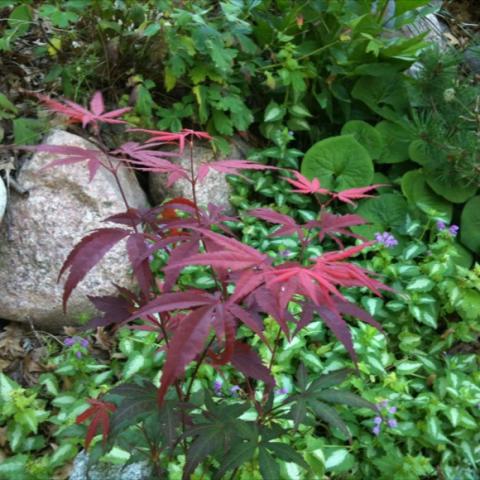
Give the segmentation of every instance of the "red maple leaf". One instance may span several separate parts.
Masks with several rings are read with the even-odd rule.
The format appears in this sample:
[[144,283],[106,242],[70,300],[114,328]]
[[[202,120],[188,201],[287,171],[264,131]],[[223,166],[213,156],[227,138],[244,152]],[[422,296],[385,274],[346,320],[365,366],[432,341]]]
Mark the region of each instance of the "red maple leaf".
[[185,146],[187,138],[197,138],[211,141],[213,139],[208,133],[201,131],[197,131],[189,129],[184,129],[180,132],[174,133],[166,131],[162,131],[143,129],[129,129],[128,131],[148,133],[152,137],[146,142],[149,143],[154,142],[171,143],[175,143],[178,145],[180,153],[183,153]]
[[33,94],[52,111],[59,113],[68,117],[72,123],[79,122],[84,127],[91,123],[97,126],[97,122],[116,124],[125,124],[126,122],[117,118],[131,110],[130,107],[123,108],[108,112],[104,112],[105,108],[102,93],[97,91],[93,96],[90,102],[90,111],[78,104],[68,100],[58,101],[40,94]]
[[102,440],[104,447],[106,442],[110,428],[110,414],[116,410],[116,406],[115,404],[95,399],[88,399],[87,401],[91,406],[76,418],[76,423],[78,424],[82,423],[91,417],[91,422],[87,430],[85,441],[85,448],[87,450],[93,438],[97,433],[100,427],[102,434]]
[[298,180],[295,180],[284,177],[282,178],[285,180],[296,188],[296,190],[292,190],[292,192],[307,194],[312,194],[316,193],[323,194],[330,194],[329,190],[322,188],[318,179],[316,178],[310,181],[300,173],[296,171],[292,171],[292,172]]
[[377,184],[369,186],[365,187],[353,188],[345,190],[340,192],[332,193],[332,197],[339,200],[352,205],[355,205],[354,200],[365,198],[370,198],[374,196],[366,193],[383,186],[387,186],[383,184]]

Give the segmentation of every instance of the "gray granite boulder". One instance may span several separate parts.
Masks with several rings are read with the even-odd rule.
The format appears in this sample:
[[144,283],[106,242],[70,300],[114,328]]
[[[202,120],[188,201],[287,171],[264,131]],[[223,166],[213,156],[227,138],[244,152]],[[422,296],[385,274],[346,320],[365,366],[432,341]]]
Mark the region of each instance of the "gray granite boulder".
[[88,476],[87,478],[88,456],[85,452],[81,452],[76,458],[74,462],[72,471],[68,480],[153,480],[152,474],[152,470],[146,462],[133,463],[126,466],[110,464],[110,463],[99,463],[91,467],[88,471]]
[[[210,203],[223,207],[227,210],[231,209],[229,199],[231,191],[224,174],[218,172],[211,169],[205,179],[198,185],[197,192],[197,201],[200,206],[205,207]],[[191,184],[186,180],[181,179],[171,186],[167,186],[167,179],[165,174],[150,174],[149,181],[150,194],[155,204],[160,204],[166,197],[184,197],[192,200]],[[199,165],[203,163],[229,159],[246,159],[248,147],[239,139],[232,143],[231,153],[226,157],[216,157],[214,152],[206,143],[202,146],[195,145],[193,152],[194,171],[196,172]],[[181,165],[190,172],[190,153],[187,146],[182,157],[177,158],[172,161]]]
[[[17,181],[29,194],[23,196],[12,194],[10,201],[10,239],[4,224],[0,231],[0,318],[21,322],[31,322],[38,328],[57,330],[66,325],[75,325],[79,319],[93,313],[92,307],[85,295],[104,295],[116,292],[113,283],[128,287],[133,285],[124,245],[120,243],[99,263],[75,289],[69,303],[67,315],[63,315],[62,306],[63,281],[57,284],[58,274],[63,263],[75,244],[93,229],[110,225],[101,221],[111,215],[125,210],[120,192],[111,173],[100,168],[94,180],[89,183],[88,171],[84,162],[40,170],[57,157],[43,152],[34,154],[30,160],[26,161],[17,177]],[[119,178],[131,207],[147,207],[147,200],[133,172],[125,168],[119,168]],[[80,137],[57,129],[45,139],[45,144],[74,146],[92,149],[96,147]]]

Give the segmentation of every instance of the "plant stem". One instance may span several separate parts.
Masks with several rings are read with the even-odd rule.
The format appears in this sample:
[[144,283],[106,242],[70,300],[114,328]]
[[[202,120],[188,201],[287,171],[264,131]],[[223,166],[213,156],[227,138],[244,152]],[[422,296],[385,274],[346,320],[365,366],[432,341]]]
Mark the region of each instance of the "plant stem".
[[216,336],[212,336],[206,347],[202,353],[200,358],[197,363],[193,372],[191,378],[185,397],[185,401],[187,402],[189,400],[194,381],[201,365],[203,362],[207,354],[208,350],[212,344]]

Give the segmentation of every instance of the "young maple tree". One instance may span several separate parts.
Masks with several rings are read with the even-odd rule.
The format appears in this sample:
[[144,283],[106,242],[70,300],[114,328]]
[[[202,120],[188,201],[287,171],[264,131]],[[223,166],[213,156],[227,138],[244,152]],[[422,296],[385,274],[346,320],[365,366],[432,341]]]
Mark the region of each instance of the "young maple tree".
[[[115,244],[125,239],[128,258],[139,286],[137,293],[119,287],[117,296],[88,297],[102,314],[89,323],[88,327],[125,326],[157,332],[159,345],[167,352],[158,389],[148,384],[117,387],[116,394],[123,394],[125,400],[117,410],[114,404],[99,399],[90,401],[92,406],[78,418],[79,423],[93,417],[87,436],[87,447],[100,426],[105,441],[109,437],[109,415],[113,414],[113,424],[124,425],[126,405],[132,406],[137,394],[155,402],[158,412],[171,412],[182,427],[177,437],[171,433],[159,451],[171,452],[176,448],[184,448],[186,454],[185,479],[218,445],[212,432],[209,445],[188,406],[191,399],[193,383],[201,363],[207,363],[218,369],[228,364],[245,376],[248,392],[247,397],[258,413],[256,443],[243,438],[244,451],[259,452],[264,471],[271,458],[285,458],[277,442],[258,440],[258,432],[271,427],[275,381],[272,372],[280,336],[290,339],[318,316],[345,347],[355,363],[356,357],[351,334],[345,318],[354,317],[379,329],[380,325],[366,312],[345,298],[341,288],[365,287],[377,295],[386,287],[364,269],[348,261],[372,243],[367,242],[345,249],[339,235],[357,238],[348,228],[365,222],[357,215],[334,215],[327,207],[334,201],[350,203],[364,196],[377,186],[333,192],[321,187],[318,179],[308,180],[297,172],[291,172],[296,179],[286,178],[298,192],[326,198],[317,219],[300,225],[291,217],[266,208],[253,209],[248,214],[280,227],[272,235],[297,235],[301,248],[300,261],[273,262],[269,256],[239,241],[224,222],[234,220],[212,204],[203,210],[197,203],[197,191],[209,170],[233,175],[245,169],[275,169],[273,167],[242,160],[226,160],[204,163],[195,169],[193,150],[194,140],[210,141],[208,133],[185,129],[178,133],[136,129],[130,130],[150,136],[144,143],[130,141],[111,151],[101,140],[101,123],[121,123],[118,119],[127,109],[105,113],[102,95],[97,92],[91,101],[90,110],[68,101],[62,102],[38,97],[52,110],[91,129],[96,144],[102,151],[63,146],[38,145],[35,150],[53,153],[59,156],[50,166],[86,161],[92,181],[99,167],[105,168],[114,176],[122,192],[116,169],[121,164],[133,169],[167,175],[169,185],[180,179],[186,179],[192,187],[192,199],[175,198],[151,210],[133,209],[125,202],[125,211],[105,219],[116,226],[100,228],[87,235],[72,250],[61,269],[60,276],[66,275],[63,299],[64,310],[74,288]],[[281,406],[291,404],[295,425],[302,421],[309,409],[326,421],[346,430],[335,411],[321,400],[329,401],[334,397],[347,404],[372,408],[371,404],[351,394],[341,397],[319,391],[323,385],[330,387],[343,378],[345,372],[322,382],[315,381],[309,386],[302,366],[297,375],[300,393],[289,397]],[[205,266],[214,278],[215,287],[208,289],[183,288],[178,281],[184,266]],[[270,365],[266,367],[254,348],[237,334],[241,325],[248,327],[264,342],[271,353]],[[340,249],[314,257],[308,257],[308,247],[313,241],[320,242],[326,237],[332,238]],[[149,258],[160,250],[167,252],[168,257],[161,282],[150,271]],[[278,323],[278,336],[270,343],[264,333],[266,316]],[[263,400],[257,400],[251,382],[264,382]],[[187,151],[190,156],[190,168],[183,167],[174,160]],[[193,362],[197,362],[190,379],[182,380],[185,370]],[[305,466],[298,454],[290,452],[290,460]],[[301,312],[298,316],[292,314],[291,304],[299,304]],[[177,144],[178,152],[162,150],[163,146]],[[194,447],[203,438],[202,455]],[[206,402],[210,419],[214,408]],[[186,443],[186,438],[193,438],[190,449]],[[158,448],[153,456],[158,460]]]

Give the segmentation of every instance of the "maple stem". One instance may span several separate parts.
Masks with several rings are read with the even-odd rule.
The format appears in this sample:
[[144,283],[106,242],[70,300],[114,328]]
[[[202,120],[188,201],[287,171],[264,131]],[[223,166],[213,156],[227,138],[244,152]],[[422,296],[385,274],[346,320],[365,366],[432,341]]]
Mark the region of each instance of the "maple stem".
[[270,372],[271,372],[275,358],[276,353],[278,345],[278,342],[280,338],[281,332],[281,328],[279,327],[277,334],[274,340],[274,344],[272,353],[268,368]]
[[197,221],[200,225],[200,216],[199,211],[196,194],[196,180],[194,168],[193,151],[193,139],[191,138],[189,139],[190,159],[190,173],[191,177],[192,195],[193,202],[195,206],[195,210]]
[[197,363],[191,377],[187,390],[185,397],[185,400],[187,403],[190,397],[193,384],[200,367],[204,360],[207,354],[208,350],[211,346],[212,345],[214,340],[215,340],[215,336],[212,336],[206,347],[203,351],[200,358]]
[[[125,192],[118,176],[117,169],[113,164],[107,146],[105,145],[100,137],[100,133],[96,131],[95,139],[96,137],[96,145],[101,149],[105,156],[107,160],[108,164],[107,168],[113,176],[115,180],[116,184],[118,188],[127,212],[129,212],[131,208],[126,197]],[[139,233],[134,221],[132,217],[131,221],[131,225],[135,233]]]

